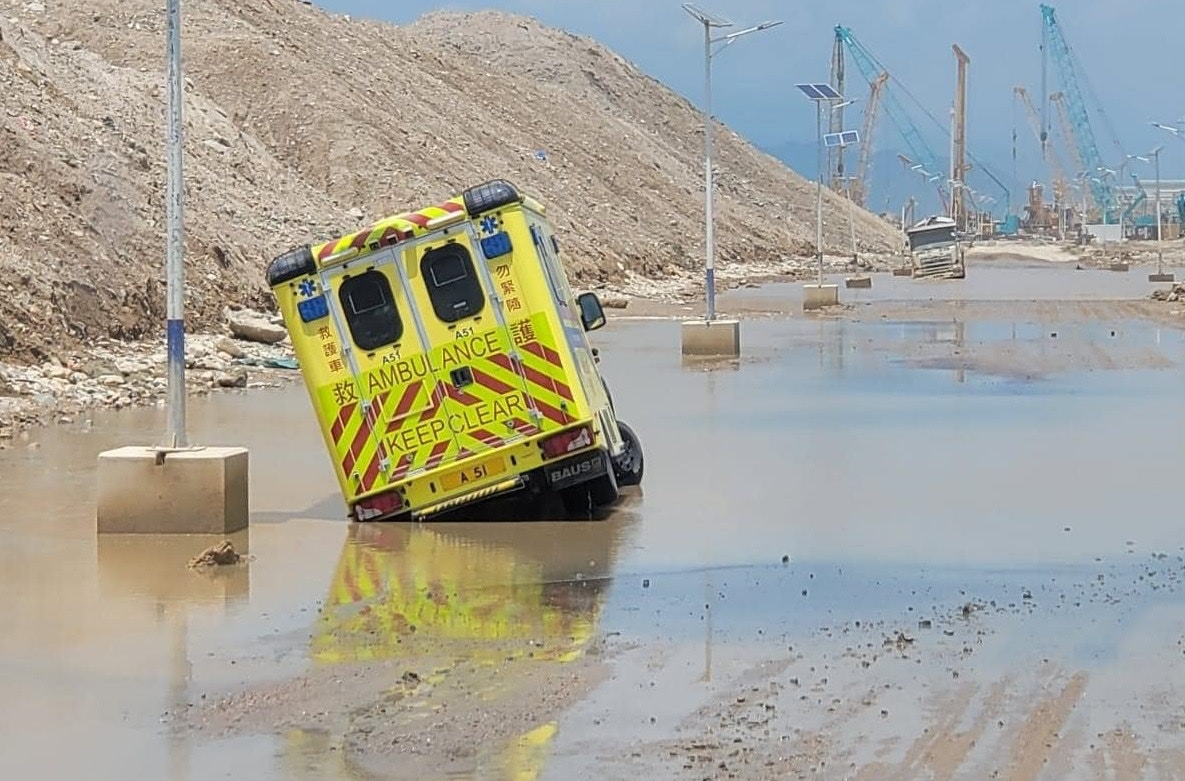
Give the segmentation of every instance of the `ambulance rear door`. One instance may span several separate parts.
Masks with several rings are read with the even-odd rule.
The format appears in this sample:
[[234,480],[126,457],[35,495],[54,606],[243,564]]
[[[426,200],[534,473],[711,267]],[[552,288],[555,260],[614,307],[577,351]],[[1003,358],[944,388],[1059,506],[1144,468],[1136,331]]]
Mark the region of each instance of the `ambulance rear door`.
[[[511,444],[540,431],[523,374],[512,354],[513,345],[507,325],[504,299],[498,295],[485,254],[469,222],[442,229],[432,240],[418,243],[409,252],[408,266],[419,302],[427,342],[433,344],[432,361],[438,384],[442,389],[447,420],[457,446],[456,457],[464,460]],[[449,491],[468,482],[483,481],[500,473],[512,474],[517,466],[515,454],[509,453],[474,461],[464,470],[441,476],[444,490]]]
[[339,441],[339,456],[348,475],[352,473],[359,493],[366,493],[437,466],[456,445],[443,402],[444,393],[433,371],[432,351],[405,262],[406,252],[398,245],[324,272],[322,281],[336,305],[330,308],[346,346],[341,357],[356,380],[356,397],[364,415],[363,425],[354,431],[343,431]]

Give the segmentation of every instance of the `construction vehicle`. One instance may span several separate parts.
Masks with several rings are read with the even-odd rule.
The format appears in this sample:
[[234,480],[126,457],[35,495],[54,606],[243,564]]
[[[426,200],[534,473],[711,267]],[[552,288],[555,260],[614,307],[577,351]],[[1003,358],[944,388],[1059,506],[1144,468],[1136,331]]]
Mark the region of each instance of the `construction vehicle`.
[[558,494],[569,513],[585,514],[618,500],[620,486],[640,484],[643,470],[642,446],[633,431],[620,421],[586,333],[606,325],[606,316],[594,292],[574,296],[544,206],[503,179],[480,184],[439,205],[393,216],[331,241],[297,247],[274,258],[266,274],[291,339],[350,517],[355,520],[422,519],[478,501],[526,489],[538,497]]
[[933,215],[906,228],[905,232],[909,250],[914,278],[934,278],[957,279],[965,278],[965,250],[961,235],[953,218],[943,215]]

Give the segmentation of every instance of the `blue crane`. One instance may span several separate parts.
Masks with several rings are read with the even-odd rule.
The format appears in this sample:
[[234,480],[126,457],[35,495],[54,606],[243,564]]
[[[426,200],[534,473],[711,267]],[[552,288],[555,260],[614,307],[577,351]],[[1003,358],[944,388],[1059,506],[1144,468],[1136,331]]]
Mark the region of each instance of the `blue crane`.
[[1139,206],[1147,200],[1148,196],[1147,192],[1140,181],[1137,174],[1131,173],[1130,175],[1138,192],[1129,205],[1124,209],[1123,216],[1123,221],[1129,224],[1135,224],[1136,222],[1133,218],[1134,213]]
[[[946,173],[940,168],[936,156],[924,140],[916,125],[902,106],[891,89],[885,89],[881,97],[882,105],[910,151],[911,157],[931,175],[937,177],[937,188],[944,210],[948,208],[950,191]],[[870,85],[876,81],[880,74],[887,70],[854,36],[849,28],[837,24],[834,29],[837,40],[843,42],[850,52],[857,67]]]
[[[1043,3],[1040,7],[1043,20],[1042,60],[1043,74],[1047,57],[1052,57],[1061,82],[1065,105],[1072,125],[1074,140],[1087,177],[1093,198],[1101,210],[1103,223],[1109,223],[1118,205],[1115,190],[1110,180],[1104,175],[1105,169],[1095,138],[1086,104],[1079,85],[1070,48],[1065,38],[1052,6]],[[1048,97],[1043,94],[1043,107]]]

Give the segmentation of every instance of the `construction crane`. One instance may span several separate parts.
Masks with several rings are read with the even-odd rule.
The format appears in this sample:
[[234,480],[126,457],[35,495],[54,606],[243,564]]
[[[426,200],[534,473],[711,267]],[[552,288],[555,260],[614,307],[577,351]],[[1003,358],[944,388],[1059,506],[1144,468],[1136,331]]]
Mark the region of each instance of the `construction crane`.
[[1060,135],[1065,148],[1069,151],[1072,162],[1077,172],[1086,171],[1074,137],[1073,126],[1061,92],[1056,92],[1049,95],[1049,103],[1056,108],[1059,121]]
[[1134,213],[1138,207],[1148,199],[1148,195],[1137,174],[1133,173],[1130,174],[1137,191],[1136,195],[1124,210],[1122,217],[1123,222],[1127,224],[1136,224],[1136,220],[1133,217]]
[[[1062,85],[1063,101],[1069,117],[1075,143],[1093,197],[1102,212],[1101,216],[1104,225],[1112,220],[1117,204],[1115,188],[1107,177],[1100,175],[1105,169],[1095,138],[1085,100],[1079,85],[1071,51],[1052,6],[1043,3],[1040,7],[1043,20],[1042,59],[1043,85],[1047,59],[1051,57],[1057,70]],[[1047,124],[1043,124],[1043,132],[1047,134]]]
[[[924,140],[919,130],[897,98],[892,90],[882,89],[881,99],[886,113],[897,129],[912,156],[922,168],[931,172],[940,170],[936,157]],[[836,44],[842,43],[851,54],[856,65],[867,82],[872,85],[879,76],[888,70],[855,38],[850,29],[837,24],[834,29]],[[940,176],[934,182],[944,210],[949,209],[949,187],[945,177]]]
[[967,184],[966,143],[966,106],[967,70],[971,59],[956,43],[951,46],[957,62],[957,76],[955,102],[953,112],[951,178],[952,193],[951,216],[958,228],[962,230],[967,227],[966,212],[966,197],[965,192]]
[[1048,136],[1042,137],[1041,120],[1037,110],[1026,88],[1022,86],[1014,86],[1014,95],[1019,99],[1023,106],[1031,129],[1038,144],[1045,143],[1046,147],[1046,161],[1049,165],[1050,171],[1050,178],[1054,196],[1055,205],[1060,206],[1064,203],[1064,199],[1067,192],[1067,183],[1065,167],[1055,147],[1048,144]]
[[870,181],[869,177],[875,127],[879,111],[880,97],[889,78],[889,73],[882,71],[870,86],[869,96],[865,108],[863,129],[859,154],[855,193],[856,203],[865,207],[870,189]]
[[[844,159],[846,145],[842,144],[828,148],[829,180],[834,191],[842,191],[844,187],[845,170]],[[845,95],[845,61],[842,41],[837,38],[833,46],[830,83],[839,95]],[[836,107],[830,114],[830,123],[829,128],[831,133],[841,133],[844,129],[844,107]]]

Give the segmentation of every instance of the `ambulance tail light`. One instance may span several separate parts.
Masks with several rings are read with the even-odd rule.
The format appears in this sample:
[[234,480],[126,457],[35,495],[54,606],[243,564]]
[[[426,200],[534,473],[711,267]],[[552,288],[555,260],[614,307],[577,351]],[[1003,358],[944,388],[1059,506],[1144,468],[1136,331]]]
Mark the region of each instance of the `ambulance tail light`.
[[403,498],[399,491],[395,490],[361,499],[354,506],[354,513],[357,521],[367,521],[399,512],[404,506]]
[[590,426],[583,426],[565,431],[542,440],[540,444],[546,458],[556,458],[588,447],[593,444],[593,433]]

